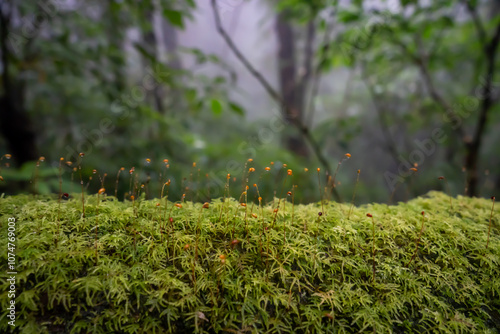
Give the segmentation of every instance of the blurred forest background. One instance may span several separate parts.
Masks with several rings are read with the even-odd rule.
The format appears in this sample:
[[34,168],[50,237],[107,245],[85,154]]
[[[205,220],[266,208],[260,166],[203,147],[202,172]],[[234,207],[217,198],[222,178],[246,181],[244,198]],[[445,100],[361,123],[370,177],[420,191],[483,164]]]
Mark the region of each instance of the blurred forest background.
[[[257,169],[249,178],[249,184],[257,183],[268,201],[286,180],[286,189],[296,184],[297,202],[319,201],[317,168],[321,168],[321,187],[327,185],[335,198],[350,201],[360,169],[356,203],[406,200],[434,189],[460,194],[491,197],[500,190],[500,124],[499,89],[500,0],[458,0],[134,0],[36,0],[30,1],[0,0],[0,39],[1,47],[0,116],[1,192],[58,192],[60,165],[64,192],[79,191],[79,174],[72,169],[81,162],[85,187],[93,194],[104,184],[110,195],[114,192],[117,172],[124,167],[118,188],[119,198],[131,195],[131,167],[139,187],[143,183],[148,197],[159,197],[161,185],[170,178],[170,197],[178,200],[184,193],[188,199],[205,200],[223,195],[227,173],[231,173],[230,188],[238,199],[250,168]],[[293,170],[293,179],[285,180],[282,163]],[[78,153],[86,153],[79,163]]]

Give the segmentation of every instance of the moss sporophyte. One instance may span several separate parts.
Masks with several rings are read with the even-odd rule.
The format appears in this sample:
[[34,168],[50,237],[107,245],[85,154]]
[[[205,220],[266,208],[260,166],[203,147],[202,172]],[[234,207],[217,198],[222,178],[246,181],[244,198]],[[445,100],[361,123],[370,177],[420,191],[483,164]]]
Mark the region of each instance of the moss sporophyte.
[[[117,180],[131,184],[124,202],[107,193],[102,177],[99,190],[92,194],[63,193],[65,185],[60,186],[57,195],[21,195],[0,197],[0,227],[5,231],[8,217],[15,217],[17,224],[17,331],[24,333],[152,332],[165,333],[224,333],[228,332],[349,333],[495,332],[500,326],[500,236],[495,199],[455,197],[451,206],[450,195],[434,191],[399,205],[372,204],[356,207],[353,199],[347,204],[329,201],[322,189],[320,169],[318,173],[319,201],[311,204],[297,204],[297,171],[277,163],[263,173],[277,172],[276,199],[271,199],[252,167],[246,166],[244,176],[237,184],[229,173],[221,184],[221,196],[202,203],[189,200],[196,197],[195,186],[185,193],[185,185],[181,187],[182,200],[170,201],[168,194],[175,183],[162,173],[159,198],[147,199],[146,183],[135,169],[130,170],[130,180],[117,174]],[[0,293],[4,297],[9,288],[6,278],[7,253],[2,251]],[[0,332],[8,332],[11,328],[2,320]],[[0,233],[0,243],[7,245],[7,233]],[[231,197],[230,186],[241,194],[239,198]],[[82,160],[80,156],[76,171],[80,174]],[[58,165],[74,168],[61,159]],[[115,194],[115,181],[111,180],[111,193]]]

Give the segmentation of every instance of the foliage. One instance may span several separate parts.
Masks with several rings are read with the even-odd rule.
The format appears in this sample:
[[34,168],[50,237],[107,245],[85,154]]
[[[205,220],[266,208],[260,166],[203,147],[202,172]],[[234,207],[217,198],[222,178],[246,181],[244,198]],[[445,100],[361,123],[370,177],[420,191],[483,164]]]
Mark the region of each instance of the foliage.
[[[187,202],[171,203],[166,198],[151,200],[117,201],[113,196],[99,195],[85,196],[85,218],[79,193],[60,203],[52,197],[19,195],[0,198],[0,229],[6,230],[7,217],[15,217],[17,222],[17,331],[25,333],[76,333],[83,332],[106,333],[193,332],[316,333],[325,332],[344,333],[370,331],[404,333],[441,332],[475,332],[496,333],[500,325],[500,238],[497,209],[494,216],[489,247],[485,248],[491,203],[483,199],[459,197],[451,199],[442,193],[432,192],[404,204],[389,206],[376,204],[353,208],[348,205],[329,202],[304,205],[291,205],[294,195],[281,200],[277,198],[263,206],[247,203],[245,195],[239,200],[221,198],[206,204]],[[6,252],[1,252],[1,332],[9,331],[5,317],[8,285],[5,278]],[[421,210],[425,210],[424,229],[415,259],[408,267],[422,222]],[[368,212],[374,217],[376,239],[372,239],[372,221],[365,216]],[[372,243],[375,250],[375,275],[373,283]],[[1,245],[7,245],[6,232],[0,235]]]

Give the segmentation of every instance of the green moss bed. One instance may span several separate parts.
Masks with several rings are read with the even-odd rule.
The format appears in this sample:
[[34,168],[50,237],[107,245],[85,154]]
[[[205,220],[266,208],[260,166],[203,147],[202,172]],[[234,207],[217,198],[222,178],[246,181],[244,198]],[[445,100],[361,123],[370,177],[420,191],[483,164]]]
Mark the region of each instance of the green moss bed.
[[[500,333],[500,254],[499,211],[494,209],[488,248],[486,248],[492,200],[461,197],[451,199],[440,192],[431,192],[425,196],[394,206],[375,204],[351,208],[349,204],[325,203],[323,215],[321,203],[291,206],[290,199],[281,199],[277,213],[278,199],[261,207],[250,202],[245,206],[233,199],[217,199],[208,204],[187,202],[178,207],[168,201],[138,199],[122,202],[104,194],[85,197],[85,217],[82,217],[82,201],[78,194],[60,202],[54,197],[20,195],[0,198],[1,255],[0,292],[1,299],[0,332],[39,333],[351,333],[366,332],[389,333]],[[16,327],[8,325],[9,289],[7,259],[7,223],[10,216],[16,218]],[[422,220],[424,228],[416,251]]]

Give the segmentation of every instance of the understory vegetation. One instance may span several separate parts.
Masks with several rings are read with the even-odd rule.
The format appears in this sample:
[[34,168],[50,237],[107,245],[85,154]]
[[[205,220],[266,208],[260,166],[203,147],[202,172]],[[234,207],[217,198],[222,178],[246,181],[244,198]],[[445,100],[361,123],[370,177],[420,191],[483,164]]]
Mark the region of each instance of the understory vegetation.
[[[292,205],[293,194],[262,205],[223,197],[206,203],[170,202],[165,198],[145,201],[143,196],[122,202],[102,192],[85,198],[84,215],[80,193],[61,200],[50,196],[19,195],[0,198],[1,226],[5,231],[8,217],[16,217],[17,256],[16,331],[24,333],[192,333],[344,333],[373,331],[382,333],[467,332],[497,333],[500,326],[500,239],[498,216],[489,200],[463,197],[451,198],[441,192],[431,192],[424,196],[393,206],[376,204],[359,207],[332,202]],[[6,280],[6,252],[2,252],[0,294],[2,303],[1,332],[11,331],[6,318],[8,284]],[[1,233],[1,245],[7,245],[7,233]]]

